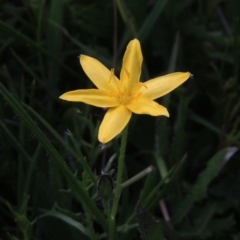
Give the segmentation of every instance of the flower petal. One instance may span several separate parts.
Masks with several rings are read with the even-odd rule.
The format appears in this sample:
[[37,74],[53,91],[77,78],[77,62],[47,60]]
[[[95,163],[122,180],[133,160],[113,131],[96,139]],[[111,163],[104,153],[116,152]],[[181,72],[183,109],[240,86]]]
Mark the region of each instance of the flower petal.
[[112,96],[111,95],[108,91],[101,90],[95,89],[91,89],[87,90],[76,90],[67,92],[60,96],[59,98],[67,101],[79,102],[83,102],[87,104],[93,105],[93,106],[105,108],[108,107],[115,107],[119,105],[119,103],[116,97]]
[[148,114],[153,116],[157,116],[164,115],[168,117],[169,117],[169,114],[167,109],[161,105],[160,105],[156,102],[151,100],[148,98],[144,97],[140,97],[140,98],[134,101],[127,105],[126,106],[129,110],[137,114]]
[[122,131],[130,120],[132,113],[124,105],[120,105],[120,106],[114,108],[110,108],[105,115],[103,120],[99,128],[98,138],[100,142],[105,143],[109,142],[111,140],[117,135],[122,132]]
[[128,45],[124,55],[122,67],[120,75],[120,82],[121,80],[123,86],[128,86],[128,89],[132,89],[132,85],[133,86],[139,81],[141,72],[141,67],[143,59],[142,55],[141,48],[139,41],[137,39],[133,39],[135,40],[130,41]]
[[[115,81],[113,81],[112,76],[112,72],[108,69],[100,62],[96,59],[85,55],[81,55],[80,58],[80,63],[84,71],[89,78],[94,84],[98,89],[103,90],[116,92],[117,91],[117,87]],[[120,81],[116,78],[115,76],[116,81]]]
[[191,75],[189,72],[184,72],[186,73],[180,72],[176,72],[174,73],[168,74],[161,77],[158,77],[154,79],[144,82],[144,86],[141,88],[142,92],[142,96],[144,96],[153,100],[162,96],[163,96],[171,91],[180,85],[188,79]]

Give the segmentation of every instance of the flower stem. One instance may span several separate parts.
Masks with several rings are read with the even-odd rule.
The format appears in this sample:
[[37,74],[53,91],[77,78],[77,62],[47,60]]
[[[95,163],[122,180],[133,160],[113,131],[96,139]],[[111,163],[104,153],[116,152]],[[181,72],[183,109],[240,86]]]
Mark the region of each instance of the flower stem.
[[118,167],[116,185],[115,190],[115,194],[113,202],[113,204],[109,219],[109,240],[115,240],[116,238],[116,232],[115,219],[117,212],[122,189],[121,185],[124,166],[125,151],[126,149],[127,140],[128,126],[126,126],[122,134],[120,150],[118,162]]

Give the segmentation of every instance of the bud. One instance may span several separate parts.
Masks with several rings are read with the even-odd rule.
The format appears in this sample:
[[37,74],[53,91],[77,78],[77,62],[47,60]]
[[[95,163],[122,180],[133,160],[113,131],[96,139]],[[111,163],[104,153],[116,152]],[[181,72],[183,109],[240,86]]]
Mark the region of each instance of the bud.
[[113,181],[111,177],[105,172],[102,170],[101,169],[101,174],[98,181],[98,194],[103,200],[107,200],[111,197],[113,189]]

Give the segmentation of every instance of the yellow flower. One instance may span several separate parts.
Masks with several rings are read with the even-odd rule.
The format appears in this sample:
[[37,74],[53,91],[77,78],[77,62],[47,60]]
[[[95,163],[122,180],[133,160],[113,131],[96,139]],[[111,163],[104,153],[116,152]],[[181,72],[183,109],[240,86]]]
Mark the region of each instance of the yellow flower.
[[170,117],[167,109],[153,100],[162,96],[170,92],[188,79],[192,75],[188,72],[185,73],[177,72],[149,80],[143,83],[139,81],[141,72],[141,67],[143,58],[139,41],[134,38],[128,45],[124,55],[122,67],[120,75],[120,81],[114,74],[114,69],[110,70],[108,69],[97,60],[89,56],[81,55],[80,59],[80,63],[85,73],[98,89],[80,90],[76,90],[64,93],[60,98],[67,101],[79,102],[83,102],[97,107],[108,108],[103,120],[99,128],[98,138],[100,142],[107,143],[122,131],[130,120],[132,113],[141,114],[148,114],[154,116],[164,115]]

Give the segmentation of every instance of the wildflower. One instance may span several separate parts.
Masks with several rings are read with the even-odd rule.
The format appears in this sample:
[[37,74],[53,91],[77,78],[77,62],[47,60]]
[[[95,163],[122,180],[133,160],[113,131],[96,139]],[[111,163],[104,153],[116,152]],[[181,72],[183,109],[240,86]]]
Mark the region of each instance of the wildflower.
[[169,117],[167,109],[153,100],[158,98],[170,92],[188,79],[192,75],[188,72],[185,73],[177,72],[169,74],[149,80],[143,83],[139,81],[141,72],[141,67],[143,58],[139,41],[136,39],[130,41],[125,52],[119,80],[114,74],[114,69],[109,70],[97,60],[89,56],[81,55],[80,59],[80,63],[84,71],[89,78],[98,89],[78,90],[67,92],[60,96],[61,99],[68,101],[79,102],[83,102],[97,107],[108,108],[108,109],[99,128],[98,138],[100,142],[107,143],[122,131],[128,123],[133,113],[140,114],[148,114],[154,116],[158,116],[163,115]]

